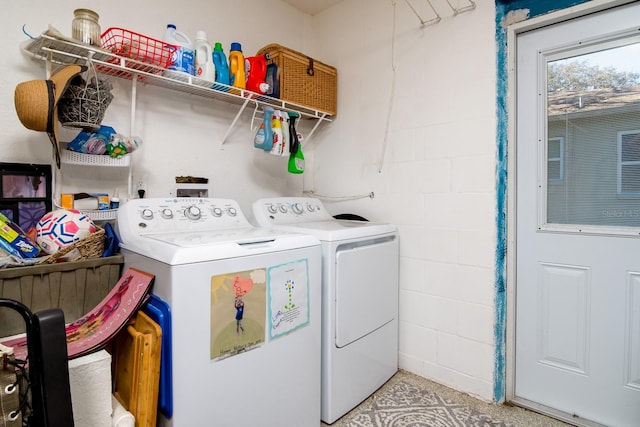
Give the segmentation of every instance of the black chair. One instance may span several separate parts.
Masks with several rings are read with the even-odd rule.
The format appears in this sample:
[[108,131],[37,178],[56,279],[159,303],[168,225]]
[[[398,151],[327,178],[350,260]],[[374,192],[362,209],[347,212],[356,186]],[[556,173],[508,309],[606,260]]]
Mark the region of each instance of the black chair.
[[43,310],[33,314],[30,309],[18,301],[0,298],[0,307],[6,307],[17,311],[23,318],[25,322],[27,339],[30,389],[31,393],[31,412],[28,425],[32,427],[74,427],[69,377],[65,324],[63,310],[56,308]]

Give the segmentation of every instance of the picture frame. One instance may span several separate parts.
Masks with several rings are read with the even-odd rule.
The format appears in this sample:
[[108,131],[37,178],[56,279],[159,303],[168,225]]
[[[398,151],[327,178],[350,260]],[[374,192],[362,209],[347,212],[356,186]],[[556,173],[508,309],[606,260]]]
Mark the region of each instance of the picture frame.
[[0,211],[26,232],[35,227],[40,219],[48,212],[52,211],[52,174],[51,165],[43,164],[9,163],[0,162]]

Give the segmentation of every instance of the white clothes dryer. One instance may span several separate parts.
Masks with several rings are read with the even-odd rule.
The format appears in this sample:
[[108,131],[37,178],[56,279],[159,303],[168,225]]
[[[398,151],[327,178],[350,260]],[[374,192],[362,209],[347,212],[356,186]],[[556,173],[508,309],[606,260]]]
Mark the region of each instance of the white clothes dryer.
[[234,200],[209,198],[131,199],[118,210],[118,227],[126,266],[134,267],[155,275],[152,292],[170,304],[172,339],[173,412],[170,417],[158,413],[158,426],[189,427],[208,425],[248,427],[263,426],[271,427],[290,426],[318,427],[320,420],[321,285],[321,245],[316,237],[282,231],[275,232],[251,226]]
[[363,401],[398,371],[398,267],[399,260],[397,228],[393,225],[349,220],[339,220],[332,217],[318,199],[301,197],[262,198],[254,202],[252,220],[254,224],[279,230],[297,231],[317,237],[322,243],[322,392],[321,419],[325,422],[331,424]]

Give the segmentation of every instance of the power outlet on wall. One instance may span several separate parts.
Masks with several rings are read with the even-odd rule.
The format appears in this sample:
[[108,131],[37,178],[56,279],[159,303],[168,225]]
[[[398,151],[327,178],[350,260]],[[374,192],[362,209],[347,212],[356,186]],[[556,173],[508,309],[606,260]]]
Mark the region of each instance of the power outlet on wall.
[[136,188],[139,198],[144,198],[146,191],[146,187],[145,180],[143,177],[139,177],[136,181]]

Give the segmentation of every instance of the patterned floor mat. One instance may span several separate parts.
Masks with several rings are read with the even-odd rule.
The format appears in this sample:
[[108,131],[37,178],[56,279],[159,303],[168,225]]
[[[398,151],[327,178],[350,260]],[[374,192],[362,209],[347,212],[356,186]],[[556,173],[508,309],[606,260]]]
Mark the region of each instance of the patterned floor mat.
[[406,381],[401,380],[384,387],[368,402],[361,406],[357,412],[351,414],[345,425],[351,427],[512,427],[511,425],[499,420],[495,420],[490,417],[464,405],[447,400],[430,391],[421,388]]

